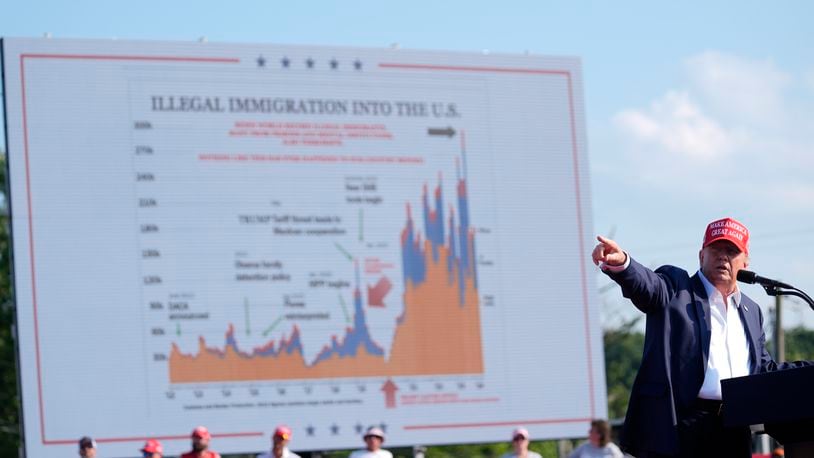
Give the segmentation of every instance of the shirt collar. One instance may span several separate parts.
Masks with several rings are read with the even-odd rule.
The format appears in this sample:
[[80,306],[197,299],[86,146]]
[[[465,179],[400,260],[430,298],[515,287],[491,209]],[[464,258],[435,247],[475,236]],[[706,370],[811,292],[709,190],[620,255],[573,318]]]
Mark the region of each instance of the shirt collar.
[[[717,296],[721,298],[721,301],[723,301],[723,296],[717,288],[709,282],[700,269],[697,272],[707,293],[707,296],[710,300]],[[741,300],[741,293],[736,283],[735,291],[730,295],[736,306],[740,308]]]

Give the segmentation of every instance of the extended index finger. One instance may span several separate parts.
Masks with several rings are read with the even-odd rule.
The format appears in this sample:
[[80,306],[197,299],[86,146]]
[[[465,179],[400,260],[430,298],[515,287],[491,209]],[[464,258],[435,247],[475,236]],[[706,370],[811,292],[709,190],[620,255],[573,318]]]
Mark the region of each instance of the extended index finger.
[[597,235],[597,240],[603,244],[607,245],[611,245],[613,242],[612,240],[607,238],[600,235]]

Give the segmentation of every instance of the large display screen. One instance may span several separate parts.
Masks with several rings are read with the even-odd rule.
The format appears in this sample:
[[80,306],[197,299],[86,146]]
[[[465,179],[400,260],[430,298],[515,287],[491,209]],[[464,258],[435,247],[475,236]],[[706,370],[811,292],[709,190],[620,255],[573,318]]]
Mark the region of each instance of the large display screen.
[[593,268],[588,255],[593,244],[580,63],[577,58],[306,46],[32,39],[2,40],[20,370],[26,451],[30,457],[56,457],[74,454],[79,436],[95,437],[102,456],[133,456],[146,438],[158,437],[172,456],[189,449],[189,431],[201,424],[213,433],[211,448],[222,453],[267,451],[270,433],[278,423],[292,427],[294,451],[360,447],[362,431],[373,424],[386,430],[386,446],[505,441],[515,426],[526,426],[534,439],[584,436],[590,419],[607,415],[603,355]]

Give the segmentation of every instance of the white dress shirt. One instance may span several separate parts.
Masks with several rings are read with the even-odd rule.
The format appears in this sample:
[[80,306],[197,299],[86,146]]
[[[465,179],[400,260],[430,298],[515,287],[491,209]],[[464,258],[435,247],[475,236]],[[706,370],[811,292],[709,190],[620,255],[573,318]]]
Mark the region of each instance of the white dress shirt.
[[748,375],[750,371],[749,364],[749,346],[743,324],[738,309],[741,305],[741,294],[738,288],[728,296],[725,303],[722,295],[705,277],[700,270],[699,276],[706,290],[710,305],[711,325],[711,335],[708,359],[703,384],[697,396],[705,399],[722,400],[720,380]]

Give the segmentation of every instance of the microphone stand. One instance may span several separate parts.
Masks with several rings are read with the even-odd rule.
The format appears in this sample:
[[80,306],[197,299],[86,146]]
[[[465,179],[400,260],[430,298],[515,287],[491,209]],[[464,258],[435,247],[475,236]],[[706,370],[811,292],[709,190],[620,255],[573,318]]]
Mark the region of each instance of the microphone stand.
[[793,287],[789,289],[781,288],[775,285],[761,285],[769,296],[794,296],[803,299],[814,311],[814,300],[803,291]]

